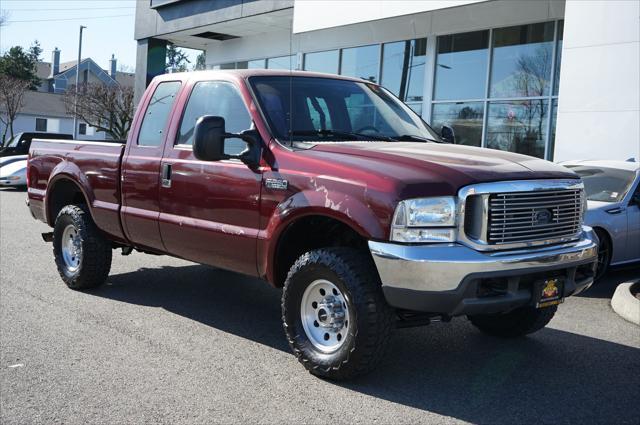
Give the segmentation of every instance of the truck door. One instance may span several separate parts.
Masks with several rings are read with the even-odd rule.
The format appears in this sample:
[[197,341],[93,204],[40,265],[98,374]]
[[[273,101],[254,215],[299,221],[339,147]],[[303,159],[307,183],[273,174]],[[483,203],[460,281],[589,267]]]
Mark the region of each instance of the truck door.
[[159,251],[164,251],[158,223],[160,211],[158,198],[160,166],[165,138],[170,116],[181,85],[180,81],[165,81],[158,84],[153,89],[153,95],[144,99],[139,106],[145,110],[138,132],[134,133],[129,141],[122,165],[122,202],[121,215],[124,228],[128,238],[137,246]]
[[[252,120],[238,89],[233,83],[222,81],[200,81],[193,85],[182,117],[175,125],[174,140],[167,140],[161,167],[162,181],[160,192],[160,232],[167,251],[182,258],[256,276],[256,247],[259,222],[259,204],[261,181],[261,171],[251,169],[239,160],[203,161],[196,159],[192,151],[195,122],[198,118],[205,115],[219,116],[225,118],[226,132],[237,133],[252,127]],[[245,149],[245,142],[238,139],[226,139],[227,154],[240,153]]]

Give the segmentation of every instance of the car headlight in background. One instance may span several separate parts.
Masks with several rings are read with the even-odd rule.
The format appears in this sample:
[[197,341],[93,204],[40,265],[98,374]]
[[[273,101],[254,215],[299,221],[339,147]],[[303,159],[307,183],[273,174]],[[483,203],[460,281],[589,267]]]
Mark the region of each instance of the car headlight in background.
[[434,197],[405,200],[399,203],[394,214],[391,230],[391,240],[398,242],[415,243],[438,242],[453,242],[456,238],[456,203],[454,197]]
[[22,179],[21,178],[21,176],[17,175],[9,175],[11,176],[2,177],[2,179],[13,181]]

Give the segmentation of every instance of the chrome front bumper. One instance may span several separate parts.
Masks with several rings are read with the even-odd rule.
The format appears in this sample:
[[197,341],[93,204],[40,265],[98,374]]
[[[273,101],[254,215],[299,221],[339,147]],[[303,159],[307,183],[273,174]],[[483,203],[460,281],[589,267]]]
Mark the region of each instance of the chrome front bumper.
[[[592,283],[592,277],[578,281],[575,277],[575,267],[592,264],[597,260],[598,239],[591,228],[584,226],[580,240],[553,246],[504,251],[481,252],[460,244],[403,245],[392,243],[369,241],[369,247],[379,273],[387,300],[394,306],[403,308],[416,307],[412,301],[409,306],[390,301],[390,294],[404,293],[403,300],[422,293],[434,295],[440,293],[457,294],[461,297],[468,298],[473,295],[464,286],[475,280],[533,274],[563,269],[569,270],[573,268],[572,280],[565,291],[567,296],[582,291]],[[521,291],[513,290],[510,294],[523,302],[524,297],[531,298],[531,294],[526,295]],[[467,312],[458,305],[457,313]],[[419,309],[427,311],[426,307]]]

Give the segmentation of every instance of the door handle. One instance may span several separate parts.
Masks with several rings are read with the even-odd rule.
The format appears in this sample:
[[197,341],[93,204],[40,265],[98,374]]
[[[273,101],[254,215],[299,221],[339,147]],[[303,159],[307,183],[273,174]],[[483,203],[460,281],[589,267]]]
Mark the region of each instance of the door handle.
[[163,163],[162,166],[162,181],[161,183],[162,187],[169,188],[171,187],[171,177],[172,165],[168,163]]

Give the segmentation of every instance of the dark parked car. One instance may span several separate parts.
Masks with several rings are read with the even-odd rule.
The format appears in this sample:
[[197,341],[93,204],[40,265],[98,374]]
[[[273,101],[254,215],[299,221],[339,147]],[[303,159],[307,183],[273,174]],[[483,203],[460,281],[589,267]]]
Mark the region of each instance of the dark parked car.
[[[384,88],[365,80],[303,72],[247,70],[169,74],[154,78],[140,102],[126,144],[35,140],[30,150],[28,172],[30,213],[55,228],[43,238],[53,242],[55,261],[63,281],[72,289],[83,290],[103,284],[109,275],[113,248],[166,254],[258,277],[282,289],[282,320],[287,339],[298,360],[312,373],[334,379],[345,379],[371,370],[382,358],[392,329],[449,320],[452,316],[467,316],[483,333],[517,338],[544,328],[564,298],[582,292],[593,283],[598,241],[589,227],[583,227],[584,185],[575,173],[559,165],[523,155],[445,143],[419,116]],[[226,300],[211,300],[212,308]]]
[[73,140],[73,136],[70,134],[44,133],[32,132],[23,132],[17,134],[12,138],[8,140],[2,148],[0,148],[0,157],[19,155],[24,155],[28,154],[31,143],[34,138],[45,139]]

